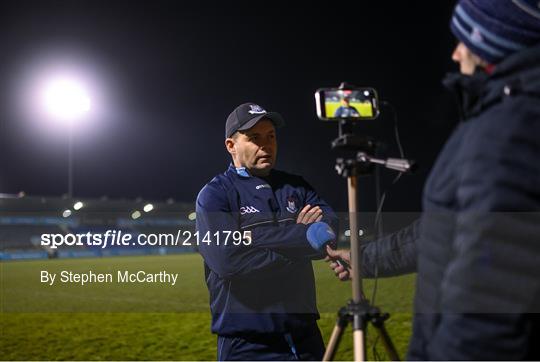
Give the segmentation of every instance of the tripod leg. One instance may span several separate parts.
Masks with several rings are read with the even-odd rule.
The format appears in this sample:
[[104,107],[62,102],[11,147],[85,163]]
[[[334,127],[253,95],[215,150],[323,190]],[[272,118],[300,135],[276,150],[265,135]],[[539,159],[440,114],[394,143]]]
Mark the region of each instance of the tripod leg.
[[340,324],[338,323],[337,322],[333,330],[324,355],[322,361],[331,361],[334,359],[336,351],[340,341],[343,334],[344,329],[338,325]]
[[357,330],[353,332],[354,354],[354,360],[358,362],[362,362],[366,360],[365,351],[365,335],[363,330]]
[[395,347],[383,323],[382,322],[374,324],[374,326],[377,330],[382,340],[385,349],[388,356],[391,361],[400,361],[399,356]]
[[366,338],[365,329],[367,325],[363,315],[357,314],[353,314],[353,335],[354,357],[355,362],[361,362],[366,361]]
[[346,327],[348,323],[348,317],[345,310],[341,309],[338,314],[338,318],[336,322],[335,326],[333,330],[324,355],[323,357],[323,361],[331,361],[333,360],[342,336]]

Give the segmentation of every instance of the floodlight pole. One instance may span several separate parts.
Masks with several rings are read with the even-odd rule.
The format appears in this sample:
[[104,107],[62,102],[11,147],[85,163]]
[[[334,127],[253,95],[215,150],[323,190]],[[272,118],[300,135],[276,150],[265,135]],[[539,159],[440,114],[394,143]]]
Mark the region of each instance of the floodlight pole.
[[67,126],[68,138],[67,163],[67,198],[73,198],[74,194],[74,143],[76,122],[80,120],[84,113],[90,109],[90,100],[83,87],[70,77],[62,76],[56,79],[51,79],[50,83],[44,93],[44,100],[46,109],[50,114],[51,118],[61,121]]
[[68,137],[68,191],[67,195],[69,199],[73,199],[73,135],[73,128],[74,128],[73,124],[73,120],[70,120],[69,124]]

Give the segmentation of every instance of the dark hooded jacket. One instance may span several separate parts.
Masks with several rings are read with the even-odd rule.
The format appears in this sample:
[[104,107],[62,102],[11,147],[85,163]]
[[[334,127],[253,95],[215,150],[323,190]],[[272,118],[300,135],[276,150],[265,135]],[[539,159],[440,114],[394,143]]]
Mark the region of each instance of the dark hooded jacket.
[[459,96],[463,120],[456,128],[437,159],[424,188],[422,218],[407,228],[365,247],[363,257],[363,275],[372,276],[377,266],[379,276],[389,276],[416,270],[417,276],[413,329],[408,358],[422,360],[495,360],[540,359],[540,203],[540,45],[512,55],[496,66],[494,73],[477,72],[472,76],[454,74],[447,77],[444,83]]

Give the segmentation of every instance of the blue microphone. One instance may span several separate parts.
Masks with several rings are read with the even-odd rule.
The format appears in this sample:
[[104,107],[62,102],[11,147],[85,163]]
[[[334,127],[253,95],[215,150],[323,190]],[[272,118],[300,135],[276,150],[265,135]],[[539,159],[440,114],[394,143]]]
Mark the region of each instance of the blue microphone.
[[313,249],[320,251],[324,249],[325,245],[330,242],[336,240],[336,235],[332,229],[327,223],[323,222],[315,222],[310,225],[307,230],[306,235],[309,242]]

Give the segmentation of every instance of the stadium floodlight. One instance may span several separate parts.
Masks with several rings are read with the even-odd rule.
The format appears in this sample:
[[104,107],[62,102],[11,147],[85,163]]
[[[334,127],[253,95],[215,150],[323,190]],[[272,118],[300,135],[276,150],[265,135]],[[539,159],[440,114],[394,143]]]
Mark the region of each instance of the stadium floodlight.
[[79,210],[84,207],[84,203],[80,201],[77,201],[73,206],[74,210]]
[[154,206],[150,203],[149,203],[145,205],[143,209],[145,213],[146,212],[149,212],[153,210],[154,208]]
[[82,115],[90,110],[91,104],[90,98],[87,93],[84,86],[80,82],[73,78],[67,77],[60,77],[58,78],[53,78],[45,84],[43,92],[43,101],[45,109],[50,116],[59,121],[72,122],[78,120]]
[[[345,230],[344,234],[346,237],[350,237],[350,229],[346,229],[348,230]],[[363,236],[364,235],[364,231],[361,229],[359,229],[358,232],[359,236]]]
[[60,72],[52,73],[43,81],[41,89],[41,99],[42,107],[49,119],[54,122],[61,122],[67,125],[69,130],[68,161],[68,190],[67,197],[73,198],[73,134],[74,124],[82,120],[86,113],[90,112],[91,106],[91,100],[86,87],[81,80],[76,74],[64,70]]
[[188,216],[188,218],[190,221],[194,221],[196,218],[196,214],[195,212],[191,212]]
[[62,214],[62,215],[64,218],[68,218],[72,214],[71,210],[67,209],[68,210],[64,210]]
[[132,219],[136,220],[137,219],[141,216],[141,212],[137,210],[135,211],[131,214]]

